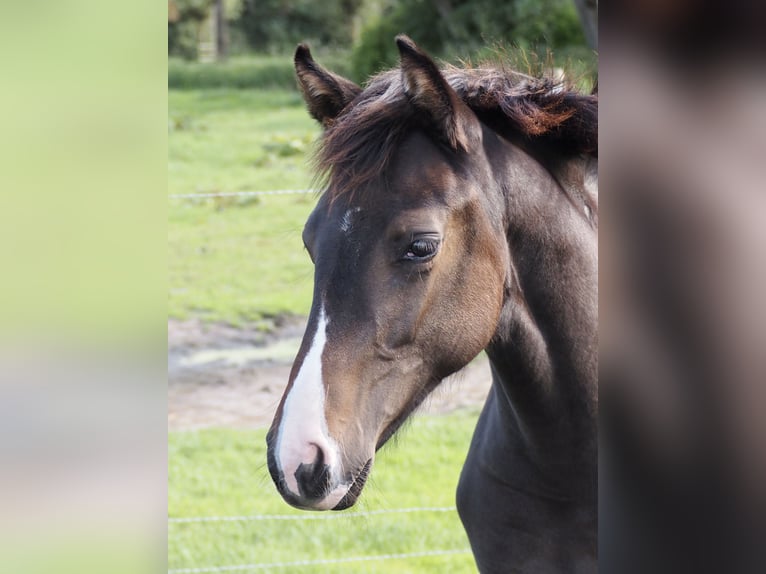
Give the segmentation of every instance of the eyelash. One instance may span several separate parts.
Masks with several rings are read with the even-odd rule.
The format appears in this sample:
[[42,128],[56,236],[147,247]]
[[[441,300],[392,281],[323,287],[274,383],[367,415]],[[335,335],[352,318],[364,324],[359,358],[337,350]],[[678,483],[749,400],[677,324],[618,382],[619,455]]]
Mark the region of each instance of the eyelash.
[[408,246],[403,258],[405,261],[418,262],[424,262],[430,260],[438,253],[441,241],[436,238],[416,238]]

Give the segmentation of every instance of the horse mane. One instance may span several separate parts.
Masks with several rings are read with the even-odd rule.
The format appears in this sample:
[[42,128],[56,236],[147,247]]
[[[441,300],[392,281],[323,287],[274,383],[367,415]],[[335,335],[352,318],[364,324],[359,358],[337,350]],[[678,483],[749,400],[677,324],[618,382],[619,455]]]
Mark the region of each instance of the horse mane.
[[[466,105],[489,127],[505,138],[511,139],[545,155],[571,156],[586,155],[597,157],[598,96],[582,94],[565,82],[546,77],[533,77],[499,67],[461,68],[450,66],[441,70],[444,76]],[[333,185],[329,188],[332,200],[370,183],[382,175],[406,134],[419,125],[415,109],[408,101],[403,88],[400,69],[396,68],[381,73],[371,78],[362,92],[346,107],[325,132],[314,158],[317,182],[321,189],[331,180]]]

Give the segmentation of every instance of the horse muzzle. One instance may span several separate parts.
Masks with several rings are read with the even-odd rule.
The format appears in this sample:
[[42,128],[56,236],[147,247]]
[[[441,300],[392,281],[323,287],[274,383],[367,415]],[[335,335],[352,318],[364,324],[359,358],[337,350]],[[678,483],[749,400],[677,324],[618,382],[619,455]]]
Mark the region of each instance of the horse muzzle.
[[279,493],[288,504],[304,510],[341,510],[351,507],[356,501],[361,493],[372,465],[372,458],[368,459],[364,464],[350,472],[344,471],[336,445],[309,443],[298,448],[287,448],[275,439],[275,433],[269,432],[267,436],[267,459],[269,471]]

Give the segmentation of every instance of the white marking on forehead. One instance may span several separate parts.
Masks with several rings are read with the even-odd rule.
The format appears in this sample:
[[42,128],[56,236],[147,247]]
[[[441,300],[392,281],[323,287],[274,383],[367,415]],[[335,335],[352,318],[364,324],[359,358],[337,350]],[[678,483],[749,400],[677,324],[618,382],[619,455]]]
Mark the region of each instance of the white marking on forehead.
[[324,463],[335,469],[338,461],[338,446],[329,435],[324,411],[325,393],[322,372],[322,356],[326,341],[326,329],[329,322],[322,305],[320,309],[315,335],[310,348],[303,361],[284,404],[281,422],[279,428],[276,452],[288,488],[296,494],[300,492],[294,475],[301,463],[311,464],[315,459],[317,447],[321,448],[325,455]]
[[360,207],[355,207],[347,210],[344,214],[341,221],[340,228],[342,232],[347,233],[351,228],[353,224],[353,220],[354,216],[362,210]]

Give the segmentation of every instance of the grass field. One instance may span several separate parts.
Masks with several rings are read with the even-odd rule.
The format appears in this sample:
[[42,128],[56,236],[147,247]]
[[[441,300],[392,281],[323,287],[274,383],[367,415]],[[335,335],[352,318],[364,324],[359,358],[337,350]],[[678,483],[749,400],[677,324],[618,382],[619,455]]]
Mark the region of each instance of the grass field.
[[[302,227],[315,202],[314,194],[251,198],[218,198],[207,200],[168,200],[168,235],[169,317],[181,318],[194,316],[237,324],[243,321],[257,321],[283,313],[307,314],[312,292],[312,268],[301,242]],[[308,156],[319,129],[308,115],[298,94],[290,91],[199,90],[169,91],[168,177],[168,194],[305,189],[312,183],[308,167]]]
[[[378,454],[370,479],[359,503],[343,515],[306,513],[289,508],[277,494],[265,465],[265,431],[215,430],[171,433],[169,437],[169,460],[168,511],[170,517],[187,517],[233,515],[293,515],[301,517],[321,517],[316,520],[269,520],[242,522],[169,523],[168,569],[341,559],[345,558],[469,548],[456,512],[424,512],[401,514],[382,514],[352,518],[350,513],[413,507],[454,507],[454,493],[476,419],[477,412],[460,412],[452,415],[418,417]],[[420,572],[467,573],[476,571],[470,553],[456,555],[257,569],[265,572],[358,573]],[[326,516],[343,516],[325,521]]]

